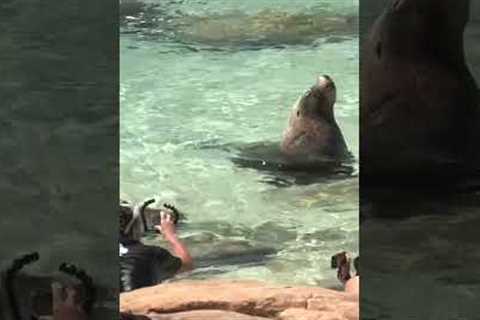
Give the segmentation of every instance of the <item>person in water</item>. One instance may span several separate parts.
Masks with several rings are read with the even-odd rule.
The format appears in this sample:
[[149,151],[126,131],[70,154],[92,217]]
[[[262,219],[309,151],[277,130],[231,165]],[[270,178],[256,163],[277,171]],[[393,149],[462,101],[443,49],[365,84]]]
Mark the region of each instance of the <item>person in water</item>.
[[353,261],[355,273],[351,274],[351,259],[347,253],[345,251],[338,253],[332,257],[332,268],[337,268],[337,279],[341,282],[344,287],[345,292],[357,294],[359,293],[360,277],[359,261],[359,257],[356,257]]
[[160,214],[160,225],[156,225],[155,228],[171,246],[172,252],[158,246],[145,245],[140,240],[145,231],[144,227],[145,223],[143,215],[136,213],[131,207],[120,205],[120,233],[119,237],[120,273],[120,288],[121,292],[129,291],[140,288],[154,285],[172,277],[179,272],[188,271],[193,268],[193,260],[187,248],[178,238],[176,232],[176,227],[173,215],[172,207],[162,210]]
[[345,291],[349,293],[359,294],[360,286],[360,276],[359,261],[359,257],[358,257],[354,259],[354,264],[355,272],[351,278],[347,280],[344,286],[345,286]]

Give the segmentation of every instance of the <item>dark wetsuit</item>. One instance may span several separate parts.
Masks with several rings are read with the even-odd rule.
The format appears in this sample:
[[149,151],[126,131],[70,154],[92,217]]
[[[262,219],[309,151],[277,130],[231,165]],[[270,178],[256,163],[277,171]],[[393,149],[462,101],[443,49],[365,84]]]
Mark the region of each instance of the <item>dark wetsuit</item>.
[[121,238],[120,243],[123,247],[123,251],[120,255],[120,287],[122,292],[136,289],[157,284],[175,275],[180,269],[182,265],[182,261],[177,257],[171,255],[169,251],[160,247],[144,245],[140,242]]

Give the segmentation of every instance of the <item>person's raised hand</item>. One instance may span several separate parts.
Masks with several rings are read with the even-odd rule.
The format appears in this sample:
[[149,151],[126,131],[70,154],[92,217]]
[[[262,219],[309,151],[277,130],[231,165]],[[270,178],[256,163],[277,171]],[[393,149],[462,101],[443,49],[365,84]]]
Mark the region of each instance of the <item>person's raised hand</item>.
[[170,213],[163,210],[160,213],[161,220],[160,221],[160,225],[156,225],[155,228],[157,231],[161,232],[163,236],[167,238],[176,236],[176,227],[174,221],[173,215]]

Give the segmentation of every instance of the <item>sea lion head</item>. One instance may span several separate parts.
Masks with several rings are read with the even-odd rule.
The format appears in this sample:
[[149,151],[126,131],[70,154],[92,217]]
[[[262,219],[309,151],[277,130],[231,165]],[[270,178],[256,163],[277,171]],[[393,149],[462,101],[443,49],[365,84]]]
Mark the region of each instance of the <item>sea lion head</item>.
[[284,132],[281,149],[284,154],[290,157],[300,158],[303,161],[315,161],[336,159],[344,156],[347,152],[347,148],[342,134],[335,120],[333,107],[336,101],[336,86],[332,79],[326,75],[318,76],[316,83],[295,103],[291,112],[286,130]]
[[336,100],[336,86],[332,79],[327,75],[323,75],[318,77],[316,84],[314,85],[302,96],[294,107],[291,117],[305,117],[322,118],[326,120],[333,120],[333,106]]

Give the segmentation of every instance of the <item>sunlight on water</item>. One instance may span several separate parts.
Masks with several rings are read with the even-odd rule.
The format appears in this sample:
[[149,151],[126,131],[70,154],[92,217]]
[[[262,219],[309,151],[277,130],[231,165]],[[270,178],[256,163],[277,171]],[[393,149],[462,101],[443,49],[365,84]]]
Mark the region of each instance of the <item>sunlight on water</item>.
[[[338,96],[335,115],[351,150],[358,157],[358,37],[354,34],[337,39],[321,33],[309,44],[278,46],[268,45],[254,49],[240,45],[205,49],[198,45],[189,49],[171,39],[146,39],[137,33],[121,35],[121,86],[120,90],[121,118],[120,188],[122,197],[138,201],[150,196],[173,203],[186,213],[188,219],[180,233],[190,246],[198,260],[212,261],[212,251],[216,251],[217,265],[198,271],[191,276],[246,277],[285,283],[333,285],[335,274],[329,267],[330,256],[342,250],[358,252],[358,179],[325,180],[321,183],[280,188],[264,182],[270,178],[260,171],[236,167],[230,160],[231,153],[222,146],[267,141],[279,142],[292,105],[299,96],[315,82],[315,76],[328,73],[337,84]],[[250,14],[258,10],[267,9],[282,13],[313,12],[328,9],[330,13],[354,12],[352,1],[295,2],[295,6],[285,1],[279,6],[273,1],[250,1],[231,9]],[[196,15],[204,14],[206,20],[216,6],[208,6],[197,0],[193,6],[178,5],[173,9],[188,11],[197,6]],[[221,261],[233,255],[241,260],[226,266]],[[219,4],[240,2],[214,1]],[[214,273],[207,271],[216,266]]]

